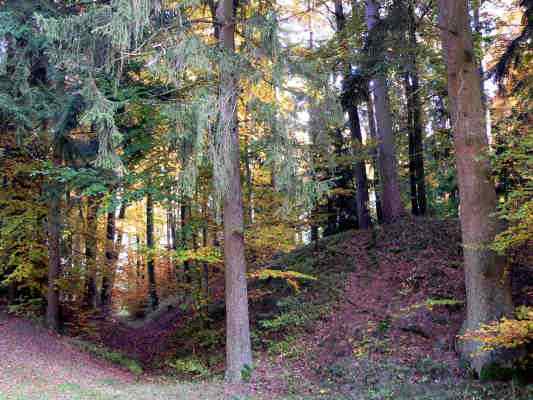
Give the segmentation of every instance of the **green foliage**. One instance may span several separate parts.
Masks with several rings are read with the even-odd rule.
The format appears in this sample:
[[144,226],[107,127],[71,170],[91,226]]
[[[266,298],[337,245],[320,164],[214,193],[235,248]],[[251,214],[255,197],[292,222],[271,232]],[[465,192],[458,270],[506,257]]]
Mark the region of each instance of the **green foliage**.
[[253,365],[251,365],[245,364],[245,365],[241,371],[241,376],[244,382],[249,382],[252,376],[254,368]]
[[420,303],[416,303],[404,308],[398,313],[397,317],[406,315],[420,308],[426,308],[431,311],[435,307],[441,306],[451,308],[455,308],[460,307],[464,305],[464,301],[453,299],[434,299],[430,298],[425,301]]
[[297,280],[309,280],[314,281],[318,278],[298,272],[294,271],[284,271],[268,269],[262,269],[260,270],[249,274],[249,278],[255,278],[260,280],[277,279],[284,279],[297,293],[300,289],[300,285]]
[[271,319],[258,321],[259,327],[266,331],[273,332],[280,332],[296,328],[308,326],[312,322],[316,320],[327,313],[329,309],[327,305],[320,305],[308,304],[297,298],[291,297],[279,301],[278,306],[281,311],[279,315]]
[[37,318],[41,316],[45,305],[44,299],[40,298],[31,298],[26,300],[21,301],[17,304],[12,304],[8,306],[8,313],[16,315],[22,317],[32,317]]
[[281,339],[279,338],[272,340],[267,340],[267,352],[272,355],[276,356],[280,356],[284,359],[292,359],[297,358],[303,355],[305,351],[303,344],[298,342],[302,339],[295,335],[288,335]]
[[[522,54],[517,54],[515,61],[521,60],[508,75],[510,79],[506,88],[508,92],[495,99],[493,123],[495,150],[493,157],[494,170],[501,195],[498,216],[506,222],[506,229],[496,237],[492,247],[500,253],[523,259],[520,254],[522,248],[526,249],[531,246],[533,239],[533,133],[531,127],[531,117],[533,110],[531,99],[533,95],[533,76],[530,66],[533,55],[531,48],[522,50]],[[532,261],[526,257],[524,264],[528,265]]]
[[105,360],[118,365],[128,370],[132,373],[136,375],[140,375],[144,372],[142,367],[140,363],[136,360],[131,358],[124,354],[116,351],[112,351],[102,346],[96,344],[78,340],[73,341],[73,343],[80,348],[85,351],[95,355]]
[[38,163],[28,162],[23,158],[6,160],[0,160],[0,164],[4,169],[6,183],[0,192],[0,284],[5,285],[12,283],[16,284],[19,289],[29,289],[30,293],[39,296],[44,293],[48,258],[45,235],[43,228],[47,212],[44,200],[38,193],[40,180],[31,178],[32,171],[37,168]]
[[204,378],[208,376],[210,372],[206,365],[199,359],[193,356],[182,359],[176,359],[168,362],[168,365],[173,369],[176,374],[180,375],[184,375],[191,376],[197,378]]

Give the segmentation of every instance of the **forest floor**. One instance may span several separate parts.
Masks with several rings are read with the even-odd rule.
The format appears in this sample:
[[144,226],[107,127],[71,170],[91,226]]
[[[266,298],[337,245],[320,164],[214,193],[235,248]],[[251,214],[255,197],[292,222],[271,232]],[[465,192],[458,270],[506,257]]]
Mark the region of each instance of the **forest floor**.
[[[272,279],[251,283],[250,290],[255,366],[249,382],[239,386],[222,385],[221,378],[223,363],[223,313],[212,311],[211,324],[207,329],[200,321],[178,309],[166,309],[141,324],[129,325],[117,320],[100,324],[100,347],[52,334],[32,323],[0,313],[0,399],[222,399],[227,400],[289,399],[355,400],[418,399],[504,400],[533,399],[533,385],[510,382],[482,383],[473,379],[460,363],[454,350],[454,342],[464,316],[464,272],[462,268],[459,230],[456,221],[409,219],[390,226],[378,227],[371,231],[351,231],[324,239],[315,244],[273,258],[267,268],[285,271],[296,271],[317,278],[301,281],[298,292],[282,280]],[[531,271],[514,268],[514,296],[517,304],[533,304]],[[114,354],[125,354],[129,357],[108,357]]]

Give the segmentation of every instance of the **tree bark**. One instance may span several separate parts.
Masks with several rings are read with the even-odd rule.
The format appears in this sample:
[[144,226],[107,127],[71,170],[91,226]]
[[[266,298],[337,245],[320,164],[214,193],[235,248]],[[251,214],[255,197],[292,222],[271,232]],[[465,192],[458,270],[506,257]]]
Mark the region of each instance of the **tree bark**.
[[97,215],[99,204],[99,200],[94,196],[89,196],[87,200],[87,228],[85,242],[86,272],[87,276],[85,306],[89,309],[95,309],[97,305],[97,287],[96,283],[97,269],[97,262],[96,258],[97,252]]
[[410,1],[407,7],[408,19],[408,29],[407,33],[409,45],[404,79],[407,101],[409,140],[409,168],[411,203],[413,215],[425,215],[427,207],[425,185],[423,142],[422,113],[419,90],[419,79],[417,67],[416,52],[417,47],[416,36],[416,23],[414,11],[414,4]]
[[[369,197],[368,188],[368,182],[365,164],[363,160],[356,160],[354,168],[354,172],[356,184],[356,193],[357,215],[359,229],[368,229],[371,225],[371,220],[368,208]],[[362,152],[362,136],[359,116],[357,108],[354,106],[349,109],[350,121],[350,129],[351,131],[354,155],[356,156]]]
[[[372,159],[373,179],[372,186],[374,190],[375,198],[376,215],[378,223],[383,223],[383,216],[381,204],[379,171],[378,162],[377,148],[374,146],[372,146],[370,153]],[[374,115],[374,103],[371,96],[370,89],[368,93],[367,105],[368,119],[369,134],[372,141],[376,142],[377,138],[376,127]]]
[[[394,134],[392,124],[392,117],[390,109],[390,104],[386,80],[385,76],[381,73],[377,73],[372,80],[372,90],[374,95],[376,122],[377,120],[378,155],[381,183],[381,197],[383,218],[384,222],[388,223],[393,221],[405,213],[400,194],[399,178],[398,177]],[[372,0],[366,0],[366,18],[369,34],[371,35],[379,20],[378,5],[376,1]],[[378,54],[379,59],[383,58],[383,54]]]
[[115,210],[111,209],[107,214],[106,245],[105,255],[106,263],[106,267],[103,272],[100,302],[102,313],[106,314],[111,311],[112,299],[112,293],[118,258],[118,252],[120,248],[122,236],[120,233],[116,239],[116,223]]
[[[463,329],[468,330],[477,329],[482,324],[491,322],[511,313],[513,309],[509,273],[506,269],[506,260],[493,252],[487,247],[501,228],[499,221],[493,216],[497,206],[497,197],[491,178],[491,169],[488,157],[489,148],[485,128],[479,71],[474,54],[467,2],[467,0],[439,0],[439,14],[443,48],[448,70],[448,86],[454,135],[460,198],[460,216],[464,254],[467,306],[467,314]],[[484,369],[500,361],[501,353],[496,351],[480,352],[480,343],[472,340],[461,343],[460,350],[462,356],[469,359],[474,369],[481,375]]]
[[[361,153],[362,147],[362,136],[359,116],[354,97],[354,93],[348,92],[347,83],[350,78],[352,68],[349,62],[344,62],[343,93],[344,98],[342,103],[344,110],[348,115],[349,124],[352,142],[352,148],[354,157]],[[364,160],[356,159],[353,169],[353,173],[356,183],[356,196],[355,200],[356,204],[355,210],[357,214],[357,227],[361,229],[367,229],[371,224],[371,220],[368,208],[369,195],[368,192],[368,184]],[[335,0],[335,14],[338,32],[342,33],[345,27],[346,20],[343,8],[342,0]]]
[[[181,205],[180,209],[181,223],[181,245],[183,249],[186,249],[188,245],[189,233],[190,226],[189,228],[190,216],[191,212],[190,199],[184,198]],[[183,262],[184,275],[184,279],[187,284],[191,284],[190,263],[189,259]]]
[[[60,318],[60,291],[57,282],[61,274],[60,240],[61,234],[61,219],[60,214],[61,186],[58,182],[50,183],[48,193],[48,258],[48,281],[47,298],[46,321],[48,327],[56,332],[59,331],[61,323]],[[55,167],[59,167],[62,163],[61,158],[54,154],[53,162]]]
[[149,302],[151,310],[156,310],[159,305],[159,300],[157,292],[154,257],[153,252],[155,248],[154,243],[154,222],[153,197],[151,193],[148,193],[146,197],[146,214],[147,220],[146,229],[147,255],[147,269],[149,293]]
[[[224,146],[227,153],[224,158],[228,165],[226,169],[228,185],[224,194],[223,206],[225,277],[226,325],[226,380],[230,382],[240,382],[243,378],[243,371],[252,366],[252,358],[249,319],[246,273],[246,264],[244,252],[244,231],[242,187],[240,177],[240,155],[238,131],[236,121],[236,111],[238,87],[238,79],[231,63],[222,61],[220,71],[220,130],[225,135],[230,135],[227,146]],[[224,52],[224,57],[232,56],[235,51],[235,33],[234,0],[219,0],[217,11],[217,18],[220,28],[220,45]]]

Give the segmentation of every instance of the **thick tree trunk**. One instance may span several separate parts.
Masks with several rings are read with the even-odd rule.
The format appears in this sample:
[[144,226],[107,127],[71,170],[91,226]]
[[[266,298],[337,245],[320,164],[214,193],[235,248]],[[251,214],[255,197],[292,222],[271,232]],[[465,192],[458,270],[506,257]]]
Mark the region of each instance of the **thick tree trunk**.
[[156,310],[159,305],[159,300],[157,292],[154,257],[153,252],[155,248],[154,243],[154,222],[153,197],[151,193],[148,193],[146,197],[146,212],[147,222],[146,227],[147,257],[147,269],[149,293],[149,302],[151,310]]
[[[230,64],[222,62],[220,74],[220,130],[224,135],[228,135],[225,158],[227,166],[226,170],[228,185],[224,194],[224,213],[223,217],[224,231],[225,285],[226,317],[226,380],[230,382],[240,382],[243,378],[242,373],[252,365],[252,358],[249,319],[246,273],[246,264],[244,250],[244,230],[242,190],[239,165],[240,157],[238,132],[236,122],[236,112],[238,85],[236,73]],[[225,57],[232,56],[235,51],[235,33],[234,4],[233,0],[219,0],[217,11],[217,18],[220,28],[220,44],[225,53]]]
[[[376,120],[377,124],[378,154],[380,173],[382,191],[381,195],[383,219],[386,223],[391,222],[405,213],[401,199],[396,157],[395,143],[388,91],[385,76],[379,73],[373,77],[372,84],[372,89],[374,96]],[[366,20],[370,36],[374,28],[377,24],[379,19],[378,8],[378,4],[373,0],[366,0]],[[379,53],[378,57],[383,57]]]
[[[61,274],[60,240],[61,234],[61,221],[60,212],[61,186],[57,183],[50,183],[48,197],[48,283],[47,298],[46,321],[48,327],[55,331],[59,331],[61,322],[60,319],[60,292],[59,288],[56,284]],[[54,166],[58,167],[61,165],[61,161],[58,157],[54,157]]]
[[[460,196],[460,216],[464,254],[467,301],[467,313],[464,329],[468,330],[477,329],[482,324],[491,322],[511,313],[513,309],[510,285],[509,273],[506,269],[506,260],[489,250],[488,246],[500,229],[500,224],[494,216],[497,204],[496,194],[491,178],[491,169],[488,157],[488,140],[486,135],[478,69],[473,48],[467,0],[439,0],[439,9],[443,48],[448,70],[448,91],[450,96]],[[481,346],[475,340],[462,343],[460,350],[463,356],[469,359],[478,374],[482,374],[483,369],[500,361],[500,354],[494,351],[488,352],[479,352]]]
[[97,305],[97,286],[96,282],[97,272],[97,262],[96,258],[97,254],[97,215],[99,204],[99,200],[94,196],[89,196],[87,200],[87,228],[85,242],[86,272],[87,276],[86,287],[86,293],[85,306],[89,309],[95,309]]

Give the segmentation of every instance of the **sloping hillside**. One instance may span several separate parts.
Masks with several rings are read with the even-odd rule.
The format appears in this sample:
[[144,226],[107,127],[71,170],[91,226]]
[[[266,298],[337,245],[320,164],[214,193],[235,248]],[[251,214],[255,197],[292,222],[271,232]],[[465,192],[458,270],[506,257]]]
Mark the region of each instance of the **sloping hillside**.
[[[199,313],[174,308],[161,311],[157,317],[133,327],[115,321],[102,324],[103,343],[143,362],[148,371],[138,377],[82,351],[66,338],[58,338],[27,322],[4,315],[0,316],[0,352],[5,355],[0,367],[0,399],[22,394],[23,398],[71,399],[114,398],[143,399],[147,398],[210,399],[336,399],[528,399],[533,397],[533,387],[504,382],[487,384],[472,379],[455,355],[454,342],[464,316],[464,287],[459,230],[456,222],[424,219],[407,219],[390,226],[377,227],[367,231],[352,231],[329,237],[287,254],[278,254],[265,268],[287,274],[271,273],[250,282],[250,294],[256,364],[248,382],[242,386],[229,388],[221,385],[224,351],[224,322],[223,303],[217,308],[207,310],[210,317],[207,326]],[[532,301],[526,285],[531,281],[531,271],[518,269],[514,283],[515,297],[523,302]],[[176,378],[191,380],[204,383],[176,384]]]
[[[354,231],[331,237],[276,260],[274,267],[313,274],[317,279],[291,298],[278,301],[277,315],[266,322],[259,320],[263,314],[256,314],[258,336],[262,337],[275,321],[287,323],[273,335],[275,342],[266,340],[269,359],[279,366],[297,371],[298,377],[288,374],[283,382],[272,381],[261,384],[261,375],[256,378],[259,386],[280,388],[280,392],[319,393],[325,399],[500,399],[531,398],[533,387],[518,389],[506,383],[483,384],[473,379],[455,353],[455,341],[464,317],[464,275],[458,222],[423,219],[407,219],[393,225],[378,227],[371,231]],[[531,270],[516,268],[514,280],[515,296],[518,302],[529,302],[533,300],[527,286],[532,277]],[[308,319],[296,318],[299,309]]]

